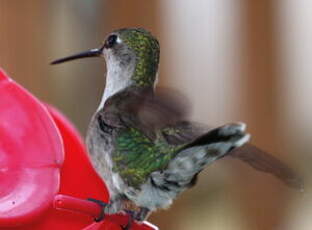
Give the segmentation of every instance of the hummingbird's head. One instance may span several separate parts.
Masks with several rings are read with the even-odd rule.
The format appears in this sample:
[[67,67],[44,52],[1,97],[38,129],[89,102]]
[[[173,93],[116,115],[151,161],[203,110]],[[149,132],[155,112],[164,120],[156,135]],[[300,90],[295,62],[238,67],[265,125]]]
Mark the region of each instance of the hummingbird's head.
[[107,84],[111,83],[113,86],[117,83],[121,85],[131,85],[141,87],[153,86],[156,78],[158,67],[160,50],[158,41],[152,34],[145,30],[140,28],[127,28],[114,31],[108,35],[101,47],[53,61],[52,64],[56,64],[80,58],[91,57],[104,57],[106,61],[107,71]]
[[131,79],[136,85],[141,86],[148,86],[153,85],[155,80],[158,68],[159,58],[159,45],[157,39],[153,36],[147,31],[143,29],[131,28],[127,28],[114,31],[108,36],[104,43],[103,48],[103,54],[106,60],[108,70],[117,66],[122,69],[127,69],[131,75]]

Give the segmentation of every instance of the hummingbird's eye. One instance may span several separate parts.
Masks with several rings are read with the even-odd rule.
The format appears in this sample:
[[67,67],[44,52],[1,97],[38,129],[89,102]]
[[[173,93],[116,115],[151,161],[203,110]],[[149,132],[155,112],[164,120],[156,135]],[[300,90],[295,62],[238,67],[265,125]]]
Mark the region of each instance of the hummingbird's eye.
[[116,36],[118,35],[110,35],[107,39],[105,43],[105,47],[108,48],[109,48],[113,47],[116,43],[118,37]]

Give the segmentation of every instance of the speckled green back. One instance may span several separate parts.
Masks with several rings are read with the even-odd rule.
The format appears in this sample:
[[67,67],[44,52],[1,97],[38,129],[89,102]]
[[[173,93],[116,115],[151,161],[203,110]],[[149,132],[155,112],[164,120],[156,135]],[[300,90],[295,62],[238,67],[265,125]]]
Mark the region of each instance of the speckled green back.
[[132,49],[133,49],[136,54],[137,58],[137,62],[134,74],[132,78],[138,86],[149,86],[153,85],[155,80],[159,62],[159,52],[160,54],[159,44],[156,38],[147,31],[143,29],[139,28],[130,28],[132,29],[126,28],[128,29],[122,29],[117,31],[124,42]]
[[113,154],[114,167],[113,170],[119,173],[125,182],[129,185],[138,188],[141,184],[145,182],[147,178],[152,172],[164,169],[168,164],[171,159],[175,156],[180,146],[176,146],[170,145],[161,138],[157,138],[153,141],[149,139],[142,133],[138,130],[134,128],[129,128],[121,131],[116,139],[115,148],[116,148]]

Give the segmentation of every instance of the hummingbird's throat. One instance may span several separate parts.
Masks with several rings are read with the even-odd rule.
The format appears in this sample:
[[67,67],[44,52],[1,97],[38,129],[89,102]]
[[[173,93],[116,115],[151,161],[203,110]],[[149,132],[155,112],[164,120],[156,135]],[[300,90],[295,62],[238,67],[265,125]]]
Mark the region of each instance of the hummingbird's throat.
[[103,108],[105,103],[107,100],[107,99],[121,91],[127,88],[128,86],[128,84],[118,84],[115,82],[106,81],[106,84],[104,92],[102,96],[102,98],[99,106],[98,109],[99,110]]
[[140,61],[140,59],[131,63],[128,63],[128,65],[121,65],[117,60],[107,59],[107,71],[105,88],[100,105],[99,104],[98,110],[102,109],[107,99],[112,96],[130,87],[134,87],[143,88],[151,86],[153,89],[157,81],[157,73],[155,70],[151,71],[148,67],[152,67],[150,65],[155,63],[148,63],[148,64],[144,61]]
[[114,60],[108,59],[107,62],[107,67],[106,82],[104,91],[101,102],[98,108],[98,110],[102,109],[105,103],[108,98],[125,89],[135,84],[135,83],[132,79],[133,74],[135,70],[135,63],[132,63],[126,66],[119,63]]

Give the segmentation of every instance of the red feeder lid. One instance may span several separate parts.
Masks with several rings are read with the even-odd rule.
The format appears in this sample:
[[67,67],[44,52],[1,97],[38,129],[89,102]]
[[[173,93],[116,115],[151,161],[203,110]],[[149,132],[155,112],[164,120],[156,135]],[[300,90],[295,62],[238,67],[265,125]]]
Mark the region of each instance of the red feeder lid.
[[60,178],[60,169],[63,162],[63,146],[61,137],[57,128],[46,108],[34,97],[23,88],[7,77],[4,72],[0,70],[0,158],[0,226],[12,226],[21,225],[30,221],[37,217],[52,205],[54,197],[59,190]]

